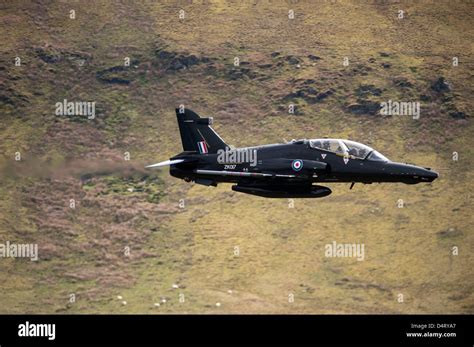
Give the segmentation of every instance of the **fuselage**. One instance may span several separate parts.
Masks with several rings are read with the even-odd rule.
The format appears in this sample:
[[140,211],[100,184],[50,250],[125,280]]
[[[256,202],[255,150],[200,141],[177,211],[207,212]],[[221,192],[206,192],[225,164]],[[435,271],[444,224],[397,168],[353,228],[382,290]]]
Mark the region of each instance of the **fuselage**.
[[[430,169],[408,164],[392,162],[369,147],[355,142],[342,140],[300,140],[287,143],[233,149],[242,153],[250,151],[256,155],[253,161],[223,161],[219,154],[196,154],[183,152],[171,159],[187,158],[187,162],[171,166],[170,175],[187,180],[207,182],[211,184],[220,182],[239,183],[250,183],[256,178],[275,185],[284,184],[295,184],[323,182],[359,182],[363,183],[384,182],[399,182],[409,184],[414,184],[422,182],[430,182],[437,178],[438,174]],[[338,148],[328,148],[334,145]],[[325,144],[327,149],[322,148]]]

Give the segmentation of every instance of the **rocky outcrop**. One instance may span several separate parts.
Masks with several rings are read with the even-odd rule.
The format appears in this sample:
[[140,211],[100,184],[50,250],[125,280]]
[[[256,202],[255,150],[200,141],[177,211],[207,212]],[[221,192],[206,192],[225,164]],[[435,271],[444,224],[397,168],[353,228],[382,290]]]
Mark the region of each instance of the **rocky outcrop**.
[[131,80],[128,75],[128,71],[129,67],[121,66],[115,66],[110,68],[109,68],[96,72],[96,78],[103,83],[112,84],[126,85],[130,84]]
[[375,115],[379,112],[380,108],[380,103],[374,102],[375,101],[363,100],[359,100],[359,102],[347,105],[347,109],[348,111],[354,114],[361,115],[366,114],[371,115]]
[[431,88],[434,91],[439,93],[443,93],[451,91],[451,89],[449,85],[445,80],[444,77],[439,77],[437,80],[432,83]]
[[171,72],[176,72],[182,70],[187,69],[193,66],[203,63],[207,63],[211,60],[206,57],[198,57],[194,54],[178,53],[161,49],[157,49],[155,53],[156,58],[156,62],[166,71]]

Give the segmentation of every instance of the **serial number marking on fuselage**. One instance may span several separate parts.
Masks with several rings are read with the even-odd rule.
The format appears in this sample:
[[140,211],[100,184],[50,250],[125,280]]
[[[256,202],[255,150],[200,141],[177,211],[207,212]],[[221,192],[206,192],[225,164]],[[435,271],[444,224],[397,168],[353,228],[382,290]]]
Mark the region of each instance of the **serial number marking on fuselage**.
[[236,165],[224,165],[224,170],[234,170],[236,167]]

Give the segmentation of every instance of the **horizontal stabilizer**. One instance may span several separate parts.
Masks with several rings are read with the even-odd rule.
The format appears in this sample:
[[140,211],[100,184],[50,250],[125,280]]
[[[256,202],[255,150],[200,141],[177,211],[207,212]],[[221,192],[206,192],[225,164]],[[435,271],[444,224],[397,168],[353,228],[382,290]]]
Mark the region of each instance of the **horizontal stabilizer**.
[[155,168],[160,167],[173,165],[184,162],[186,160],[182,159],[178,159],[174,160],[169,160],[165,161],[150,165],[149,165],[144,168]]

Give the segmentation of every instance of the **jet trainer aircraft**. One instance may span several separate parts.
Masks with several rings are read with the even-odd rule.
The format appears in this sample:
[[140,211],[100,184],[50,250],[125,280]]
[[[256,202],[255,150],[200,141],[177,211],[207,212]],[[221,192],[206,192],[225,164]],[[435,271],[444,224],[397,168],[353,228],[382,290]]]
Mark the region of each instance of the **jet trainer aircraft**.
[[350,189],[357,182],[368,184],[376,182],[399,182],[409,184],[416,184],[422,182],[433,182],[439,175],[430,169],[391,161],[375,150],[363,144],[347,140],[325,138],[294,140],[288,143],[241,148],[230,148],[212,128],[213,118],[200,118],[193,110],[176,108],[176,113],[184,151],[166,161],[147,166],[147,168],[170,166],[170,174],[187,182],[193,181],[198,184],[215,187],[219,183],[235,183],[231,188],[235,191],[270,198],[320,198],[332,193],[328,187],[312,184],[316,183],[332,183],[341,182],[352,183]]

